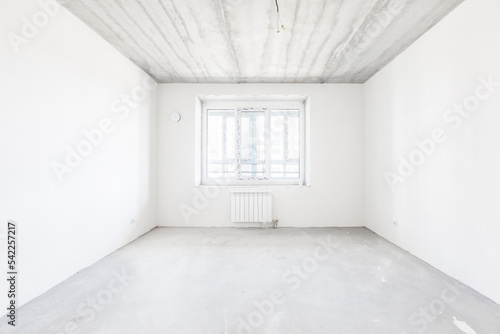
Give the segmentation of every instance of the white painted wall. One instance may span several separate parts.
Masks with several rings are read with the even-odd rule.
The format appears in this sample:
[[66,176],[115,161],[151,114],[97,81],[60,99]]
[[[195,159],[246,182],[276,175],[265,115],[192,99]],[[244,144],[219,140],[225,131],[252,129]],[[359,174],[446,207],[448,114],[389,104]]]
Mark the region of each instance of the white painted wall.
[[[365,84],[366,214],[366,225],[377,233],[496,301],[500,303],[500,244],[499,240],[500,230],[500,63],[499,22],[500,2],[493,0],[478,0],[465,2],[373,78]],[[448,140],[438,146],[412,174],[396,185],[393,192],[384,179],[384,172],[397,172],[399,156],[406,158],[419,147],[414,143],[430,137],[434,129],[441,129]],[[472,108],[476,93],[482,99],[476,109],[465,119],[456,113],[447,111],[456,104],[467,103]],[[496,83],[491,92],[482,85],[480,77],[489,78],[491,75]],[[395,229],[392,220],[397,220],[400,225]],[[445,120],[444,115],[455,118]]]
[[[178,208],[183,205],[195,209],[196,193],[205,189],[195,187],[195,96],[200,95],[254,95],[277,94],[308,94],[310,98],[310,124],[311,142],[310,146],[311,188],[293,188],[271,187],[275,196],[275,216],[279,221],[280,226],[361,226],[363,218],[363,120],[362,116],[363,100],[362,85],[268,85],[264,84],[246,85],[234,85],[162,84],[159,89],[158,217],[159,226],[244,226],[230,223],[230,188],[222,188],[219,194],[196,214],[191,215],[186,222]],[[178,123],[173,123],[168,119],[171,112],[179,112],[183,119]]]
[[[138,86],[146,75],[72,15],[62,8],[44,25],[15,52],[7,36],[8,32],[22,35],[23,17],[32,20],[34,14],[43,23],[43,13],[38,1],[3,0],[0,4],[0,95],[0,244],[1,273],[5,273],[6,253],[5,233],[8,220],[14,220],[19,224],[18,251],[19,270],[18,303],[23,304],[85,267],[90,265],[157,225],[155,215],[156,90],[149,91],[141,103],[130,109],[130,116],[120,119],[121,113],[112,113],[112,103]],[[68,146],[74,149],[86,138],[81,131],[95,129],[104,118],[109,118],[114,127],[81,163],[59,181],[51,165],[55,160],[64,164]],[[7,289],[6,280],[2,278],[0,282],[2,313],[7,302],[6,293]],[[131,218],[136,218],[136,224],[130,225]],[[115,107],[125,109],[122,102]]]

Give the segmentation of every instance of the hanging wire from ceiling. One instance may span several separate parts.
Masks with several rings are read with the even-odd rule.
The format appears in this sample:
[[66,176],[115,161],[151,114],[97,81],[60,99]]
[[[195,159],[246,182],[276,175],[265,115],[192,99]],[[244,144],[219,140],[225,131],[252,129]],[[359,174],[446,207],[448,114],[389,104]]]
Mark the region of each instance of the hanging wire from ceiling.
[[277,13],[277,33],[281,33],[280,32],[281,29],[285,30],[285,28],[281,20],[280,16],[280,12],[279,7],[278,0],[275,0],[276,7]]

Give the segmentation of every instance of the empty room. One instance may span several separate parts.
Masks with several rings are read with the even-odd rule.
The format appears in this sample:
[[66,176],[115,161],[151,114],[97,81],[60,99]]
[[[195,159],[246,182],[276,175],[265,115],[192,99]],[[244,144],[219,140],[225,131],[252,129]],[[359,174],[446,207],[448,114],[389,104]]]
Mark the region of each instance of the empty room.
[[493,0],[1,0],[0,15],[0,333],[45,334],[426,334],[500,334],[500,2]]

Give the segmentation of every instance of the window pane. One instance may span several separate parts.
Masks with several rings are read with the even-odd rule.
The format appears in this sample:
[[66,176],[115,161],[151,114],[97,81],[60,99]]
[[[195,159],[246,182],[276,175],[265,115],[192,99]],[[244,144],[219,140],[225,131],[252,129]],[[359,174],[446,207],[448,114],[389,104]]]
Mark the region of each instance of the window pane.
[[300,127],[299,110],[283,110],[275,109],[271,111],[270,127],[271,133],[271,179],[296,179],[300,178]]
[[297,116],[287,116],[288,125],[288,129],[287,133],[288,137],[287,154],[287,160],[298,160],[300,157],[300,141],[299,122],[298,114]]
[[261,110],[241,110],[240,127],[240,141],[241,167],[241,179],[254,178],[264,178],[266,175],[266,145],[265,130],[266,128],[265,111]]
[[281,115],[276,113],[272,113],[271,116],[271,160],[282,160],[285,154],[284,149],[284,128],[283,123],[284,117]]
[[235,110],[207,110],[207,146],[206,150],[207,158],[207,178],[214,179],[234,179],[236,168],[236,125]]

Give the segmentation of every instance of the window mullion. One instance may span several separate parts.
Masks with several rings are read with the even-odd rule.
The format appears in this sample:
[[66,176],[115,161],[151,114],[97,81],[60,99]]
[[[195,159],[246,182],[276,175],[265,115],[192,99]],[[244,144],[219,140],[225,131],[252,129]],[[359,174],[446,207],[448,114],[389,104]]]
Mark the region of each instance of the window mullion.
[[265,108],[265,162],[265,175],[268,180],[271,180],[271,130],[270,121],[271,115],[270,108]]
[[222,162],[223,164],[221,170],[221,175],[222,173],[225,179],[227,175],[227,115],[224,115],[223,117],[222,132],[223,130],[222,139],[222,146],[223,144],[222,151]]
[[254,176],[257,170],[256,162],[257,160],[257,149],[256,145],[257,137],[256,131],[257,133],[257,118],[255,114],[251,114],[251,119],[250,123],[251,133],[250,138],[251,136],[251,163],[252,177],[254,178],[257,176]]
[[236,113],[236,165],[236,178],[237,180],[241,180],[242,158],[242,144],[241,146],[242,141],[241,120],[241,110],[237,108]]
[[205,107],[202,109],[201,118],[201,140],[202,144],[200,149],[202,158],[201,159],[201,181],[202,183],[206,180],[208,175],[207,170],[208,166],[207,147],[208,138],[207,140],[208,122],[208,111]]
[[306,183],[305,175],[306,157],[305,153],[306,143],[306,127],[305,110],[301,108],[299,111],[299,160],[299,177],[302,186]]
[[286,179],[287,173],[288,151],[288,114],[285,112],[283,115],[283,174]]

